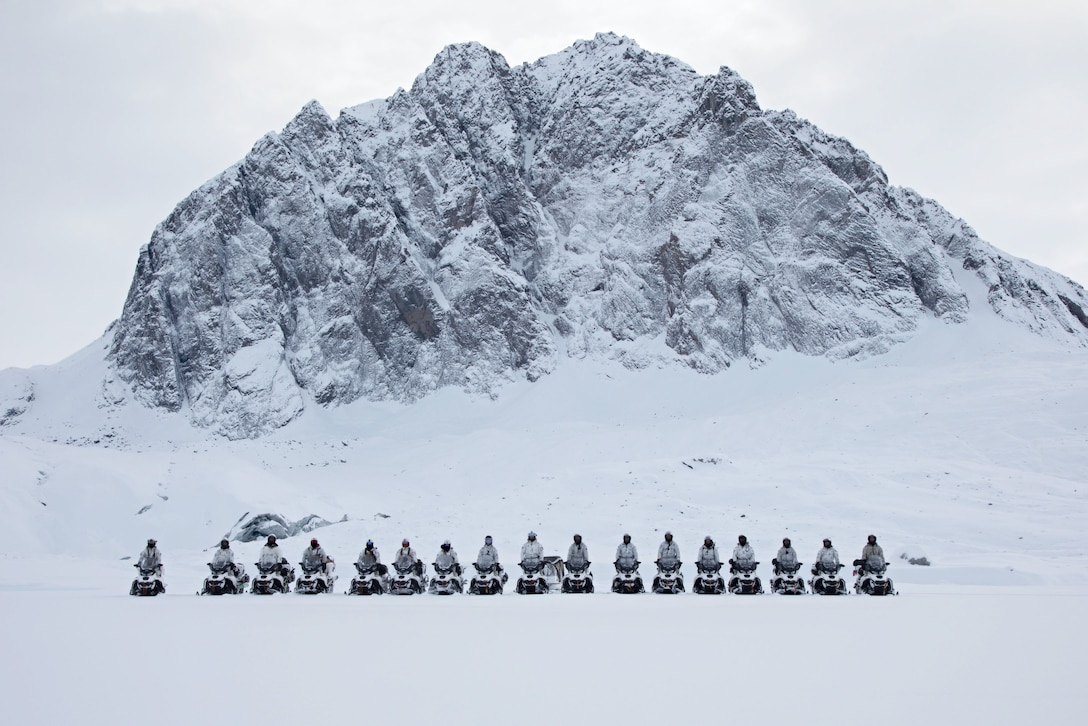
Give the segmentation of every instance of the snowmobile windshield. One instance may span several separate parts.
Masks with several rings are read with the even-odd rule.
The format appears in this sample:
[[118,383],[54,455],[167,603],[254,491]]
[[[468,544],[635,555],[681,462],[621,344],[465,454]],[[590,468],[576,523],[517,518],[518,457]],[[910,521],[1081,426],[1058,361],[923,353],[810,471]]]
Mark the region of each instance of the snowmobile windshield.
[[664,570],[673,570],[679,567],[679,562],[677,558],[670,556],[666,556],[661,559],[659,565]]
[[409,560],[398,560],[394,565],[395,570],[400,574],[407,574],[411,572],[413,568],[413,563]]
[[544,564],[542,560],[533,558],[534,559],[529,559],[521,563],[523,570],[527,573],[533,573],[538,572],[542,569]]
[[490,569],[492,566],[496,564],[494,558],[488,554],[484,554],[479,556],[476,563],[478,568],[482,570]]
[[453,570],[454,562],[452,556],[444,552],[440,552],[436,558],[434,565],[438,570],[447,572]]

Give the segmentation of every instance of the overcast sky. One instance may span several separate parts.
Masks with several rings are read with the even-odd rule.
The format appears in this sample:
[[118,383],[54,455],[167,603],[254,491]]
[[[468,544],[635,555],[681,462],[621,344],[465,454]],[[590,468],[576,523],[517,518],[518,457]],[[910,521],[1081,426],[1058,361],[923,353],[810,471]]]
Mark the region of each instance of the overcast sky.
[[649,50],[674,56],[706,75],[728,65],[752,83],[763,108],[791,108],[829,133],[846,137],[884,167],[892,182],[934,198],[1000,248],[1088,283],[1088,2],[927,0],[864,2],[796,0],[625,2],[565,0],[475,2],[276,0],[0,0],[0,235],[0,367],[54,363],[95,340],[120,313],[140,249],[156,226],[186,194],[245,155],[261,134],[280,129],[311,98],[331,112],[408,87],[446,43],[476,40],[504,55],[511,65],[540,58],[604,30],[627,35]]

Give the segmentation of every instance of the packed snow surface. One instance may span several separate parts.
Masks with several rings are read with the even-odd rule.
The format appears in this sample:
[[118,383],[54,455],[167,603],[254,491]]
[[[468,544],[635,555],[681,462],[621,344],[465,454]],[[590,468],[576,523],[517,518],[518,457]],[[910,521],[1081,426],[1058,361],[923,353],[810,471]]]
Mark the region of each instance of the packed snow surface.
[[[5,654],[0,696],[10,723],[160,724],[298,719],[460,723],[638,723],[683,721],[846,724],[1071,723],[1088,705],[1080,680],[1088,647],[1083,617],[1088,600],[1084,529],[1088,516],[1088,356],[982,315],[974,326],[954,326],[932,319],[916,337],[882,356],[843,362],[792,354],[710,376],[669,368],[632,371],[609,361],[573,363],[534,383],[511,383],[491,399],[448,388],[412,405],[365,402],[310,410],[287,428],[258,440],[227,441],[172,415],[132,404],[94,407],[103,394],[103,342],[52,369],[0,373],[0,385],[34,404],[0,432],[0,646]],[[726,556],[741,532],[753,542],[764,581],[781,537],[790,536],[807,570],[823,536],[831,537],[845,563],[858,556],[867,533],[879,535],[899,598],[655,595],[618,596],[607,592],[613,554],[623,532],[632,533],[648,580],[664,530],[675,532],[690,589],[696,547],[710,533]],[[374,538],[387,562],[403,536],[428,564],[447,537],[467,562],[490,533],[510,571],[529,529],[537,531],[547,554],[564,554],[574,531],[589,545],[599,593],[590,595],[503,596],[344,597],[352,564],[366,538]],[[332,524],[282,541],[285,554],[296,563],[311,535],[338,561],[335,595],[196,598],[214,545],[247,518],[273,512],[294,523],[314,513]],[[147,537],[156,537],[165,556],[167,593],[155,599],[129,598],[134,559]],[[235,542],[231,546],[251,571],[261,542]],[[930,566],[911,566],[902,556],[928,559]]]

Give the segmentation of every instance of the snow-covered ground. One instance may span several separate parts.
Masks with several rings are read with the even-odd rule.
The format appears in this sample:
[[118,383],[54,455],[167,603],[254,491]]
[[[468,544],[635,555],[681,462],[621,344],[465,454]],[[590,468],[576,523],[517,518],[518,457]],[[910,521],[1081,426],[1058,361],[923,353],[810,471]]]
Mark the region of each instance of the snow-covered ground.
[[1088,643],[1080,620],[1088,603],[1088,592],[1079,589],[910,586],[899,598],[589,596],[352,598],[338,595],[200,598],[180,591],[149,600],[120,595],[116,590],[0,592],[4,673],[0,685],[7,723],[155,724],[232,723],[547,723],[990,724],[1071,724],[1088,705],[1082,675]]
[[[1073,723],[1088,706],[1080,672],[1088,660],[1086,526],[1088,522],[1088,358],[990,320],[967,326],[936,323],[884,356],[846,363],[779,354],[766,366],[709,377],[675,369],[628,371],[610,364],[572,361],[535,384],[512,384],[494,401],[445,390],[413,406],[361,402],[328,411],[312,406],[299,421],[265,440],[228,442],[136,406],[85,406],[101,389],[95,346],[54,370],[40,371],[32,410],[0,432],[0,659],[0,702],[12,723],[184,723],[273,718],[454,723],[640,723],[689,720],[836,723]],[[673,531],[689,563],[703,535],[712,534],[725,553],[744,532],[766,568],[782,536],[790,536],[807,566],[824,536],[832,537],[845,562],[858,556],[866,534],[876,533],[891,561],[899,598],[819,598],[569,595],[474,597],[351,598],[342,596],[352,561],[368,536],[388,555],[407,536],[427,563],[447,536],[467,561],[490,533],[510,568],[529,528],[538,532],[547,553],[562,554],[576,530],[589,545],[599,585],[610,579],[614,546],[629,531],[648,564],[666,528]],[[196,598],[211,547],[245,515],[262,511],[297,519],[312,513],[336,523],[313,533],[340,563],[338,595]],[[126,596],[134,557],[148,536],[157,537],[166,559],[167,595],[144,600]],[[241,562],[253,563],[260,543],[233,543]],[[283,542],[295,562],[310,534]],[[910,566],[900,555],[927,556],[931,567]]]

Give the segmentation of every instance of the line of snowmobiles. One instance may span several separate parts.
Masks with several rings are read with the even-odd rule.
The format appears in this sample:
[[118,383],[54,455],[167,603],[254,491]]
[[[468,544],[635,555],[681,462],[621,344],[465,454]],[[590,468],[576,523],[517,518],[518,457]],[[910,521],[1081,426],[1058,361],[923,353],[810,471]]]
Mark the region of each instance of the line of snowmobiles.
[[[812,578],[806,583],[800,571],[801,563],[790,565],[776,564],[770,583],[770,593],[778,595],[803,595],[810,591],[815,595],[845,596],[849,591],[845,580],[839,572],[845,566],[839,565],[833,567],[821,565],[812,568]],[[691,591],[696,594],[718,594],[755,595],[765,593],[762,582],[756,574],[758,562],[730,564],[728,581],[721,574],[722,564],[713,565],[696,563],[697,572]],[[855,593],[877,596],[898,595],[891,579],[886,575],[887,564],[880,565],[856,563],[854,588]],[[639,569],[639,562],[625,564],[616,562],[616,574],[612,583],[612,592],[620,594],[633,594],[646,592]],[[665,565],[656,562],[658,568],[652,584],[652,592],[660,594],[675,594],[685,591],[679,563]]]
[[[347,591],[347,595],[420,594],[450,595],[466,592],[477,595],[495,595],[503,592],[508,576],[499,563],[484,567],[474,563],[475,573],[466,584],[459,565],[449,561],[431,563],[436,573],[429,579],[417,565],[393,566],[391,572],[381,565],[365,566],[355,563],[357,571]],[[257,563],[257,574],[251,579],[242,565],[207,563],[210,571],[198,595],[224,595],[248,592],[263,595],[291,592],[292,583],[297,594],[332,593],[336,579],[331,562],[325,567],[302,567],[302,575],[296,579],[295,570],[284,561],[280,563]],[[851,589],[840,572],[846,566],[818,564],[811,569],[811,579],[806,582],[800,573],[801,563],[790,565],[775,564],[769,592],[780,595],[802,595],[843,596],[851,592],[875,596],[898,595],[885,563],[854,561],[855,581]],[[545,594],[554,590],[572,594],[595,592],[590,563],[564,563],[557,557],[546,557],[542,562],[519,563],[523,572],[516,582],[515,591],[519,594]],[[728,581],[721,573],[722,564],[707,565],[698,562],[691,592],[697,594],[722,594],[751,595],[764,593],[762,582],[756,574],[758,562],[730,564]],[[614,594],[634,594],[647,592],[637,563],[616,563],[611,589]],[[659,563],[650,589],[657,594],[676,594],[685,592],[681,563]],[[166,592],[161,568],[141,569],[130,587],[130,595],[153,596]]]

